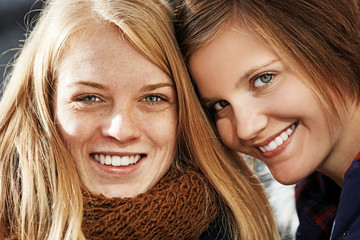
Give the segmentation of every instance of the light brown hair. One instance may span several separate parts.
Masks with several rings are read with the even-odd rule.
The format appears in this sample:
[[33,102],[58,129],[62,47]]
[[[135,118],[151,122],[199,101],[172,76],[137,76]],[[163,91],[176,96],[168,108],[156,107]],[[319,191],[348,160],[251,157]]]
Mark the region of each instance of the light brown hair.
[[334,101],[339,101],[345,105],[347,100],[359,101],[360,97],[360,15],[357,0],[299,0],[295,1],[281,0],[221,0],[217,1],[205,0],[179,0],[176,10],[175,25],[176,36],[184,56],[188,60],[196,50],[210,41],[235,20],[240,22],[250,30],[256,34],[295,72],[305,77],[306,83],[313,91],[333,122],[339,122],[340,117]]

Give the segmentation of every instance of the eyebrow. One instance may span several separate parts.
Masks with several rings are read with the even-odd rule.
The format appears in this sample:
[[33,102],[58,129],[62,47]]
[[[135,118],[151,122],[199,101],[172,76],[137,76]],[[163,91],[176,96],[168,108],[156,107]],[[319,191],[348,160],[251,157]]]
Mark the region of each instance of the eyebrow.
[[174,88],[174,85],[171,83],[158,83],[156,84],[150,84],[145,86],[140,89],[140,91],[151,91],[159,88],[168,87]]
[[78,85],[82,85],[87,86],[101,90],[110,90],[110,88],[109,87],[102,84],[96,83],[97,82],[83,81],[75,81],[77,82],[70,83],[69,86],[72,87]]
[[277,62],[279,62],[281,61],[277,58],[273,59],[271,61],[267,62],[266,63],[262,65],[256,66],[250,69],[241,77],[239,82],[245,80],[243,79],[247,79],[255,72],[261,70],[261,69],[269,66]]

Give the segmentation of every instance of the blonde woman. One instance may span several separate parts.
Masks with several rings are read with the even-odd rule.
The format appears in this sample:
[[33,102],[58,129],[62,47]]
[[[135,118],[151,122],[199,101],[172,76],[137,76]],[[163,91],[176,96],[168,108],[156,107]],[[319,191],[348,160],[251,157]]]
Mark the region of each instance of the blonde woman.
[[233,149],[263,160],[270,170],[275,179],[284,184],[294,184],[299,182],[296,193],[300,224],[297,234],[297,239],[360,239],[360,195],[358,189],[360,160],[360,80],[360,15],[357,0],[299,0],[295,1],[281,0],[185,0],[178,3],[175,22],[178,39],[203,104],[211,113],[220,137],[224,144]]
[[245,162],[235,153],[220,144],[204,114],[189,81],[184,81],[188,76],[174,37],[171,19],[172,13],[167,3],[160,0],[55,0],[47,2],[15,63],[0,103],[0,170],[1,174],[0,223],[0,239],[220,239],[277,239],[278,235],[263,188]]

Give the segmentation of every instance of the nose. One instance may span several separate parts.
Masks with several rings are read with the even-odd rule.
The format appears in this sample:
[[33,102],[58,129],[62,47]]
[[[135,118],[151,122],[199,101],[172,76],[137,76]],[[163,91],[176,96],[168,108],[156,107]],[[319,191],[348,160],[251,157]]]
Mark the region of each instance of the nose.
[[138,127],[137,122],[130,112],[131,111],[126,111],[128,112],[117,113],[110,115],[105,121],[105,123],[102,130],[104,136],[111,137],[121,142],[125,142],[130,141],[136,139],[140,137],[140,130]]
[[233,126],[235,126],[235,130],[237,135],[240,139],[245,141],[253,139],[261,133],[266,127],[268,123],[268,118],[264,111],[263,111],[261,105],[260,107],[253,103],[246,103],[242,102],[244,103],[233,106],[234,119],[233,120]]

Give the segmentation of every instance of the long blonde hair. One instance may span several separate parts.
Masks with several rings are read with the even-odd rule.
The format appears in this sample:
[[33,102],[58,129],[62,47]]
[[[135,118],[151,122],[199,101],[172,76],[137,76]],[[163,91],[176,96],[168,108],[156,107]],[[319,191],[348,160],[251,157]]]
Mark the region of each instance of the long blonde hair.
[[47,2],[45,8],[41,13],[39,20],[26,42],[13,68],[10,79],[0,103],[0,187],[1,191],[0,202],[0,239],[9,231],[19,239],[85,239],[81,230],[82,212],[82,204],[81,183],[70,155],[60,137],[53,122],[52,97],[56,82],[57,70],[63,51],[85,31],[91,31],[94,21],[117,26],[141,53],[173,78],[175,83],[178,99],[179,122],[178,133],[178,159],[198,167],[212,185],[222,205],[227,224],[235,239],[277,239],[278,235],[271,211],[263,188],[246,163],[238,154],[226,148],[220,144],[197,99],[176,42],[172,25],[172,12],[167,3],[161,0],[74,0],[70,1],[55,0]]

